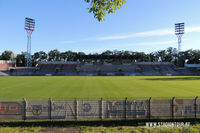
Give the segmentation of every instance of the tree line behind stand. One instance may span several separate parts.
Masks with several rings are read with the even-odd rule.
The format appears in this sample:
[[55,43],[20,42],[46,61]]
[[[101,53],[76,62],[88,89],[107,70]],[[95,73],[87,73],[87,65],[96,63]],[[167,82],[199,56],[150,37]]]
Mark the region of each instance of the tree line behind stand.
[[[116,50],[112,51],[108,50],[104,52],[100,53],[92,53],[86,54],[83,52],[75,52],[71,51],[61,52],[56,49],[52,50],[47,53],[43,51],[35,52],[32,56],[33,66],[35,66],[38,62],[43,61],[51,61],[49,62],[61,61],[65,62],[70,61],[74,61],[95,62],[105,62],[109,63],[116,62],[122,62],[126,63],[135,62],[170,62],[176,65],[177,65],[178,56],[177,55],[177,49],[175,48],[170,47],[165,50],[161,50],[149,53],[140,52],[126,51],[120,51]],[[200,64],[200,50],[196,50],[188,49],[190,50],[183,51],[181,52],[183,63],[188,64]],[[25,64],[25,58],[26,52],[23,52],[14,56],[14,53],[11,51],[7,51],[6,49],[0,56],[0,60],[16,60],[16,65],[19,66],[24,66]]]

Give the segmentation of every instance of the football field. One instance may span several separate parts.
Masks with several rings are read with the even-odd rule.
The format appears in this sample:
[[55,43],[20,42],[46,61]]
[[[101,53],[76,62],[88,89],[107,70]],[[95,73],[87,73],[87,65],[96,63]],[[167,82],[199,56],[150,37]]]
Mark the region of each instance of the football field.
[[97,99],[101,98],[106,99],[124,99],[125,97],[130,98],[146,98],[150,97],[161,98],[170,98],[174,96],[176,97],[185,98],[189,97],[193,98],[196,96],[200,96],[200,77],[190,77],[178,76],[180,77],[172,76],[125,76],[71,76],[21,76],[17,77],[13,76],[2,76],[0,79],[0,99],[20,99],[25,98],[33,100],[46,100],[50,98],[55,99],[67,99],[65,100],[77,98],[82,99]]

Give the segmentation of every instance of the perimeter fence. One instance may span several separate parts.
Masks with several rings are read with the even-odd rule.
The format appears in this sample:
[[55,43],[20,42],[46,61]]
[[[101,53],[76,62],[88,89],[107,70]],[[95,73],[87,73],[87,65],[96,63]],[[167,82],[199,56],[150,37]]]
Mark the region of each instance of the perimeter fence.
[[144,119],[148,119],[173,118],[171,119],[178,118],[195,118],[200,117],[200,99],[197,97],[193,99],[178,99],[174,97],[166,100],[160,99],[161,100],[149,98],[145,100],[130,100],[126,98],[122,100],[107,100],[103,99],[95,100],[77,100],[79,99],[71,100],[55,101],[51,99],[44,101],[33,101],[25,99],[21,101],[4,101],[0,102],[0,121],[11,120],[77,120],[100,119],[137,119],[141,118]]

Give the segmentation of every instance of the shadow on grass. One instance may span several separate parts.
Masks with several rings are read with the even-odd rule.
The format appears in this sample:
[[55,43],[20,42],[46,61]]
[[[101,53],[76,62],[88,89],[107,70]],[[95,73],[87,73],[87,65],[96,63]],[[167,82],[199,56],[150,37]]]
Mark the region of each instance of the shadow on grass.
[[141,80],[150,80],[154,81],[155,80],[165,81],[169,81],[178,80],[182,81],[186,80],[184,81],[189,80],[200,80],[200,77],[178,77],[172,78],[174,77],[171,77],[167,78],[146,78]]

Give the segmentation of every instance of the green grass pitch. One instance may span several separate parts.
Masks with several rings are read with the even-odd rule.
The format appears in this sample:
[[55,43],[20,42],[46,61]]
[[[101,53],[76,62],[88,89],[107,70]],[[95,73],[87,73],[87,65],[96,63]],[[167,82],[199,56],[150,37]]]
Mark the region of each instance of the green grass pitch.
[[35,100],[41,99],[46,100],[49,98],[56,99],[71,99],[75,98],[86,99],[98,99],[102,97],[104,99],[124,99],[125,97],[130,98],[138,98],[157,97],[161,98],[166,97],[189,97],[193,98],[200,95],[200,77],[186,77],[182,76],[178,77],[172,76],[136,76],[101,76],[98,77],[94,76],[29,76],[21,76],[17,77],[13,76],[2,76],[0,79],[0,99],[20,99],[25,98]]

